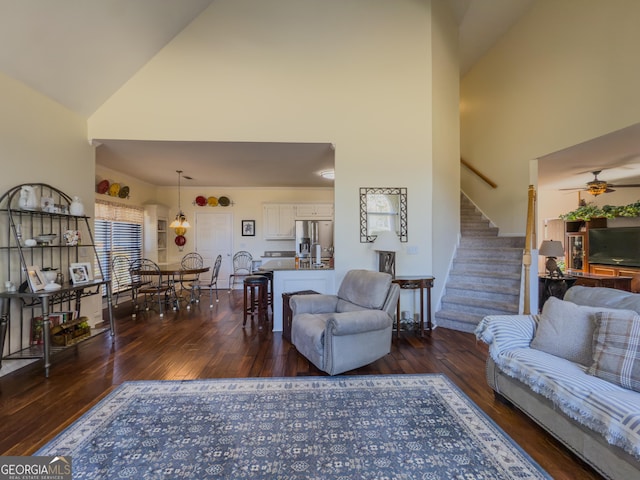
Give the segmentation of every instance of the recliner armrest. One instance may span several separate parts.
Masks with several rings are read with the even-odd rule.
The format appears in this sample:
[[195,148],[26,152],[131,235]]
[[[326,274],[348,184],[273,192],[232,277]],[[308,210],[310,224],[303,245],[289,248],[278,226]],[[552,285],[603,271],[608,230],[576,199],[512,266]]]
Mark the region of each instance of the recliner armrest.
[[384,329],[392,326],[393,320],[387,313],[381,310],[361,310],[347,312],[337,313],[333,315],[328,319],[326,329],[331,335],[338,336],[348,335]]
[[336,295],[314,294],[309,294],[307,295],[296,295],[292,296],[289,302],[294,317],[299,314],[306,313],[316,314],[321,313],[331,313],[336,311],[338,301],[338,297]]

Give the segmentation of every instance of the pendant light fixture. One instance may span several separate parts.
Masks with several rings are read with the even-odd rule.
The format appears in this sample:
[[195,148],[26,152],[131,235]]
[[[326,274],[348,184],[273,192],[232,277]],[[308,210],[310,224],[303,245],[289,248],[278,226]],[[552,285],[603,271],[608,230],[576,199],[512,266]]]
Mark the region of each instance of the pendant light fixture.
[[[171,223],[169,227],[176,230],[176,234],[181,235],[184,233],[184,229],[191,227],[185,216],[181,208],[181,195],[180,182],[183,171],[181,170],[176,170],[178,177],[178,213],[175,218],[175,220]],[[181,231],[183,233],[177,233]]]

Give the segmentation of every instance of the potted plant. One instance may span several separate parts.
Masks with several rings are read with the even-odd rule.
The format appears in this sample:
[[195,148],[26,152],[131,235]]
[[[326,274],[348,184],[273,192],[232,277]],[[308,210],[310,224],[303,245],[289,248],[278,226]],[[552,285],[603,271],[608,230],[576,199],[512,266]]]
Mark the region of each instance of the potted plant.
[[578,208],[565,214],[561,214],[559,217],[566,221],[580,221],[584,222],[589,221],[594,218],[612,218],[615,216],[611,209],[600,208],[594,204],[590,203],[578,207]]
[[595,228],[599,228],[606,227],[606,219],[618,217],[636,217],[640,216],[640,201],[624,206],[618,206],[606,205],[599,207],[594,204],[590,203],[579,206],[578,208],[565,214],[558,216],[566,222],[566,232],[578,232],[585,224],[585,222],[590,222],[590,227]]

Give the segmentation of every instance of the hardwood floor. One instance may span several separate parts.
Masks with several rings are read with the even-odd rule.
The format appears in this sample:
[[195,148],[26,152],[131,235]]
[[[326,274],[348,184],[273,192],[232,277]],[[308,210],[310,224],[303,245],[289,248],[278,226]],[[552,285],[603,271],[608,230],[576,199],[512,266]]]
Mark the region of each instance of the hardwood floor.
[[[220,291],[220,303],[210,310],[206,304],[193,309],[167,313],[163,319],[153,312],[140,314],[133,320],[124,305],[115,310],[117,335],[114,348],[108,334],[99,336],[55,356],[49,378],[44,378],[42,362],[0,378],[0,412],[1,418],[0,455],[29,455],[46,443],[119,384],[132,380],[176,380],[185,379],[324,375],[299,354],[281,335],[248,323],[246,329],[242,328],[241,291],[229,293]],[[347,373],[360,375],[389,374],[444,373],[455,383],[538,463],[555,479],[564,480],[602,478],[520,412],[495,400],[484,378],[486,348],[470,334],[439,328],[423,339],[403,332],[398,340],[394,337],[391,354],[370,365]]]

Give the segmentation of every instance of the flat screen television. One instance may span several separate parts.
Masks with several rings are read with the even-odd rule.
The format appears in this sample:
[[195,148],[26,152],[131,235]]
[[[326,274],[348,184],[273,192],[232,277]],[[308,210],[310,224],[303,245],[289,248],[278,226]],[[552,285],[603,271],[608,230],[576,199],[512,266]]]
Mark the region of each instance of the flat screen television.
[[589,263],[635,267],[640,267],[640,227],[623,227],[619,228],[589,229],[588,248]]

